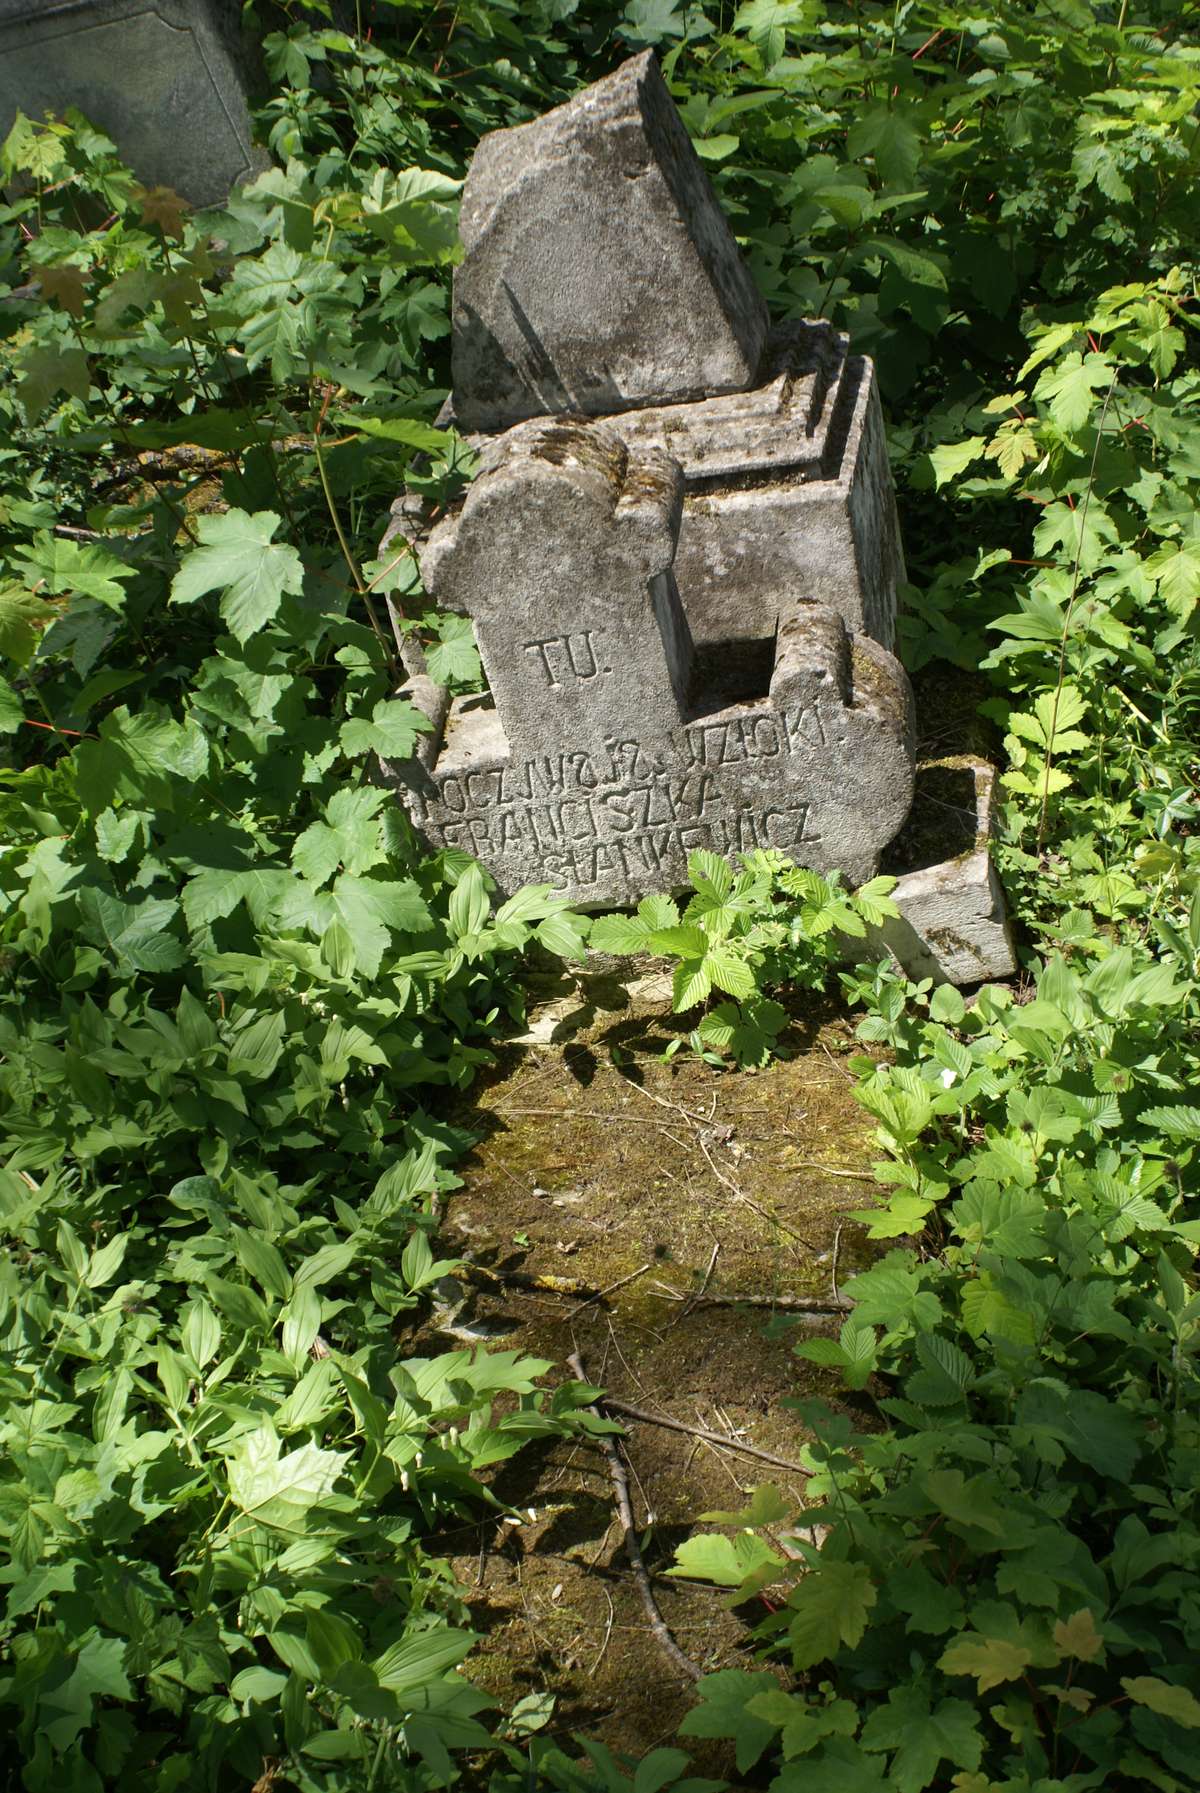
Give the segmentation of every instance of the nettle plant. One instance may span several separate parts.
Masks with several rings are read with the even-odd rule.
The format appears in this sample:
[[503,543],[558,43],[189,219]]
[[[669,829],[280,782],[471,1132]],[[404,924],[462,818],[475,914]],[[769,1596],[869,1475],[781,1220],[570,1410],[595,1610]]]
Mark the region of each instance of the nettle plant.
[[[744,855],[737,870],[712,852],[698,851],[689,855],[688,867],[693,893],[682,912],[676,900],[663,894],[644,898],[633,915],[619,913],[596,917],[589,933],[590,950],[617,954],[650,953],[679,960],[673,975],[673,1009],[682,1014],[704,1005],[707,1011],[688,1037],[693,1051],[719,1065],[726,1053],[741,1067],[767,1064],[789,1017],[784,1007],[765,992],[824,988],[837,965],[845,960],[847,940],[864,940],[869,928],[898,913],[888,895],[896,880],[881,876],[848,893],[836,874],[828,878],[797,866],[774,849],[757,849]],[[734,999],[709,1003],[714,991]],[[673,1041],[667,1051],[671,1055],[683,1042]]]

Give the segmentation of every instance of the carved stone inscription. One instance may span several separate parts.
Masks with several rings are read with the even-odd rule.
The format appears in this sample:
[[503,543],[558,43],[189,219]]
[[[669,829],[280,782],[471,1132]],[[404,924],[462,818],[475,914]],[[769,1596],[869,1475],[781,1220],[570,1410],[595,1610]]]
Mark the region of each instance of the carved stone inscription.
[[701,847],[724,854],[774,846],[796,859],[810,859],[821,844],[811,802],[785,784],[770,790],[742,790],[720,769],[803,756],[825,740],[818,710],[776,713],[765,710],[690,725],[661,752],[648,751],[638,739],[609,739],[601,751],[559,752],[435,775],[436,795],[420,802],[420,818],[446,845],[461,847],[491,865],[515,858],[540,866],[539,879],[583,894],[620,887],[640,891],[679,877],[689,853]]
[[550,688],[557,688],[574,680],[588,681],[603,675],[611,675],[613,667],[597,662],[596,631],[584,630],[577,633],[549,637],[521,644],[524,653],[536,656]]

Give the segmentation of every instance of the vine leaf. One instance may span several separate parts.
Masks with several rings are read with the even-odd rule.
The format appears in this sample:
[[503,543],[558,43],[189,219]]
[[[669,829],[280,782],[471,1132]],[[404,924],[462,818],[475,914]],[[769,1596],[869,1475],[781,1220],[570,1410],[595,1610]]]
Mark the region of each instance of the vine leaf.
[[1134,1702],[1185,1727],[1200,1729],[1200,1701],[1187,1689],[1152,1676],[1122,1677],[1121,1685]]
[[809,1668],[835,1654],[844,1645],[853,1647],[860,1641],[867,1624],[867,1615],[876,1602],[877,1592],[864,1564],[830,1560],[807,1572],[788,1598],[794,1614],[788,1627],[793,1659],[796,1668]]
[[933,1708],[926,1694],[917,1686],[905,1685],[890,1691],[887,1704],[873,1710],[862,1730],[862,1747],[869,1751],[895,1751],[890,1767],[890,1783],[905,1793],[920,1793],[935,1779],[941,1762],[946,1761],[954,1766],[972,1771],[980,1767],[983,1745],[977,1712],[963,1699],[946,1699]]

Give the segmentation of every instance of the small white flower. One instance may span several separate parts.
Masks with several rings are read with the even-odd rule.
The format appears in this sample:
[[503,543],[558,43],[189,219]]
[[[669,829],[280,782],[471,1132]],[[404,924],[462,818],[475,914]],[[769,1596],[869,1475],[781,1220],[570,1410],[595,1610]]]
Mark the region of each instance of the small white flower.
[[949,1089],[956,1079],[956,1072],[952,1069],[947,1068],[942,1071],[941,1076],[941,1081],[944,1088]]

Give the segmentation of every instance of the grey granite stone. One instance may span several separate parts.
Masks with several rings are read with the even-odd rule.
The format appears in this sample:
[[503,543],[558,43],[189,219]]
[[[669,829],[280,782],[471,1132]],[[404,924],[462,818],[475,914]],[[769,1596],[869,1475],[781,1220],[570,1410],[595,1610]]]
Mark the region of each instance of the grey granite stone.
[[18,109],[34,119],[75,107],[109,135],[144,184],[169,186],[197,206],[223,202],[234,182],[250,177],[266,160],[253,149],[246,96],[247,66],[237,0],[42,0],[0,0],[0,140],[8,133]]
[[[1016,967],[1001,885],[989,851],[993,828],[995,769],[972,755],[925,763],[918,771],[916,802],[905,835],[919,834],[921,806],[931,803],[944,810],[953,791],[950,835],[957,829],[962,836],[961,850],[901,873],[891,897],[902,913],[873,931],[868,944],[873,951],[889,950],[913,979],[932,978],[935,983],[971,984],[1013,976]],[[897,865],[904,863],[904,836],[892,848]],[[945,817],[933,831],[947,847]],[[855,945],[852,956],[863,957],[861,944]]]
[[472,615],[493,699],[447,699],[425,677],[414,678],[408,690],[436,724],[416,761],[392,769],[415,821],[431,841],[474,852],[508,892],[527,882],[547,882],[584,907],[626,902],[685,881],[688,853],[701,847],[727,854],[769,844],[817,870],[842,869],[854,883],[867,878],[909,811],[913,772],[912,694],[900,665],[874,641],[850,635],[838,611],[799,597],[784,609],[769,660],[730,671],[698,653],[672,574],[684,483],[678,463],[657,447],[629,449],[611,427],[566,419],[520,424],[495,446],[459,514],[434,530],[421,560],[428,587],[441,604]]
[[459,223],[465,256],[453,279],[453,372],[456,415],[464,430],[496,430],[536,414],[608,413],[651,402],[680,400],[743,389],[755,379],[766,330],[766,312],[652,54],[645,51],[539,120],[485,136],[478,145],[463,193]]

